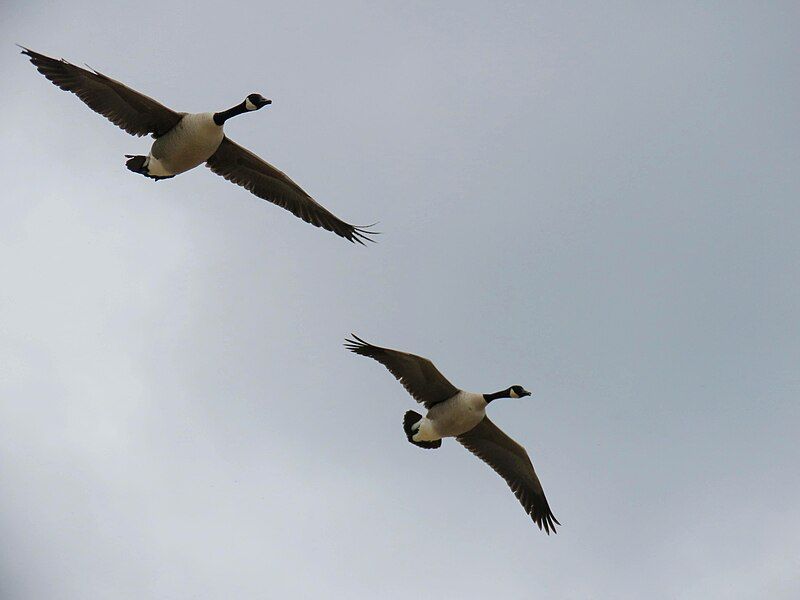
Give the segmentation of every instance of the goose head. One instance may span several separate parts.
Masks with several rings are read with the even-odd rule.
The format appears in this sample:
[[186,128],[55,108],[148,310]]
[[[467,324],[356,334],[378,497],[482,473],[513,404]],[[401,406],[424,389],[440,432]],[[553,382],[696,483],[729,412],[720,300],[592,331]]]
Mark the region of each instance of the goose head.
[[272,101],[263,97],[263,96],[257,93],[252,93],[247,96],[244,102],[245,108],[249,111],[259,110],[261,108],[272,103]]
[[514,385],[506,389],[490,394],[484,394],[483,397],[487,403],[499,398],[521,398],[532,394],[519,385]]
[[525,390],[522,386],[518,385],[512,385],[508,390],[508,397],[513,398],[520,398],[531,395],[531,392]]
[[229,119],[235,116],[249,112],[256,111],[273,102],[256,93],[252,93],[247,96],[243,102],[227,110],[213,114],[213,120],[216,125],[221,127]]

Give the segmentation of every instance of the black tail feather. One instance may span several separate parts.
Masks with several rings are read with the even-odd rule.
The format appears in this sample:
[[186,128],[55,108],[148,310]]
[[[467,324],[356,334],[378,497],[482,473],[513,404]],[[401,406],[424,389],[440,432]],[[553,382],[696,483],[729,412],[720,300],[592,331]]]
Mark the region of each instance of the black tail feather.
[[147,174],[146,170],[144,169],[144,165],[146,161],[146,157],[139,155],[125,155],[129,159],[126,163],[126,167],[130,170],[137,173],[143,174]]
[[414,411],[409,410],[405,413],[403,421],[403,427],[409,442],[419,447],[429,449],[435,449],[441,446],[441,440],[431,441],[414,441],[412,436],[416,433],[411,427],[422,419],[422,415]]
[[146,177],[156,180],[168,179],[174,177],[174,175],[164,176],[160,176],[150,175],[146,166],[147,157],[140,155],[125,155],[129,160],[126,161],[126,167],[133,172],[144,175]]
[[412,430],[412,426],[418,422],[422,419],[422,415],[414,411],[410,410],[405,413],[403,421],[403,427],[407,437],[411,442],[411,438],[415,432]]

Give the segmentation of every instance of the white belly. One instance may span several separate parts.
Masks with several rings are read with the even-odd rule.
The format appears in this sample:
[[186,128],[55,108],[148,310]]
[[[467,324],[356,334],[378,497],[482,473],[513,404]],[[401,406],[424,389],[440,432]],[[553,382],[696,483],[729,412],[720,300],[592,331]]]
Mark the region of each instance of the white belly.
[[206,162],[219,146],[224,137],[223,127],[215,124],[213,120],[213,113],[186,114],[179,123],[165,135],[157,139],[153,144],[146,164],[149,174],[157,176],[167,176],[179,174]]
[[432,407],[421,421],[418,433],[413,436],[414,441],[433,441],[446,437],[456,437],[472,429],[484,418],[486,403],[482,395],[470,392],[460,391],[459,393],[447,400]]

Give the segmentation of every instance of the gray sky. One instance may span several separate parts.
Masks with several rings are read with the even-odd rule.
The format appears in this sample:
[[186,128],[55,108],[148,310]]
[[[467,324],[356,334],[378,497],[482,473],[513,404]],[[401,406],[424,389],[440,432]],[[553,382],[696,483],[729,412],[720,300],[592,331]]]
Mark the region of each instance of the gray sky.
[[[800,377],[800,176],[800,52],[798,3],[518,3],[500,9],[493,3],[320,3],[131,3],[127,9],[81,1],[68,3],[13,2],[2,5],[2,218],[0,222],[0,584],[3,599],[289,598],[552,598],[787,599],[800,597],[800,479],[797,475]],[[230,121],[227,134],[285,171],[345,221],[380,222],[380,244],[358,248],[230,185],[204,168],[158,184],[125,170],[123,154],[144,153],[149,141],[130,137],[45,80],[16,50],[14,42],[99,69],[181,111],[222,110],[255,91],[275,100],[268,109]],[[418,450],[404,439],[401,415],[416,404],[380,365],[343,351],[341,341],[351,330],[376,343],[428,355],[457,386],[487,393],[519,382],[535,395],[491,405],[492,419],[529,450],[562,529],[549,539],[533,526],[501,479],[451,440],[436,452]]]

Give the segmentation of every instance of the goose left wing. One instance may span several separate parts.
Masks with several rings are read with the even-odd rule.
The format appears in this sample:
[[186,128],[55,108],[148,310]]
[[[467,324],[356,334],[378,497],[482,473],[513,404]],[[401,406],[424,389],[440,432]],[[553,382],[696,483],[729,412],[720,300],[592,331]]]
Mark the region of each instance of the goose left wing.
[[23,54],[29,57],[32,64],[50,81],[63,90],[74,93],[89,107],[132,135],[139,136],[151,134],[155,137],[163,135],[175,126],[182,118],[184,114],[169,109],[153,99],[130,88],[123,84],[96,71],[80,68],[63,59],[55,59],[20,46]]
[[395,350],[375,346],[352,334],[353,340],[346,340],[345,347],[352,352],[369,357],[383,364],[404,387],[413,398],[424,405],[429,409],[434,405],[444,401],[460,392],[433,364],[430,360],[420,356]]
[[486,416],[482,421],[471,430],[457,437],[458,441],[467,449],[485,462],[506,481],[525,510],[535,523],[549,535],[551,531],[556,534],[555,525],[561,525],[552,513],[537,475],[525,449],[508,436]]
[[206,164],[212,171],[229,181],[243,187],[255,195],[284,208],[306,222],[334,233],[352,242],[357,242],[363,245],[365,240],[374,241],[367,236],[375,233],[364,228],[352,225],[341,220],[317,202],[285,174],[243,147],[225,137],[216,151],[208,160]]

